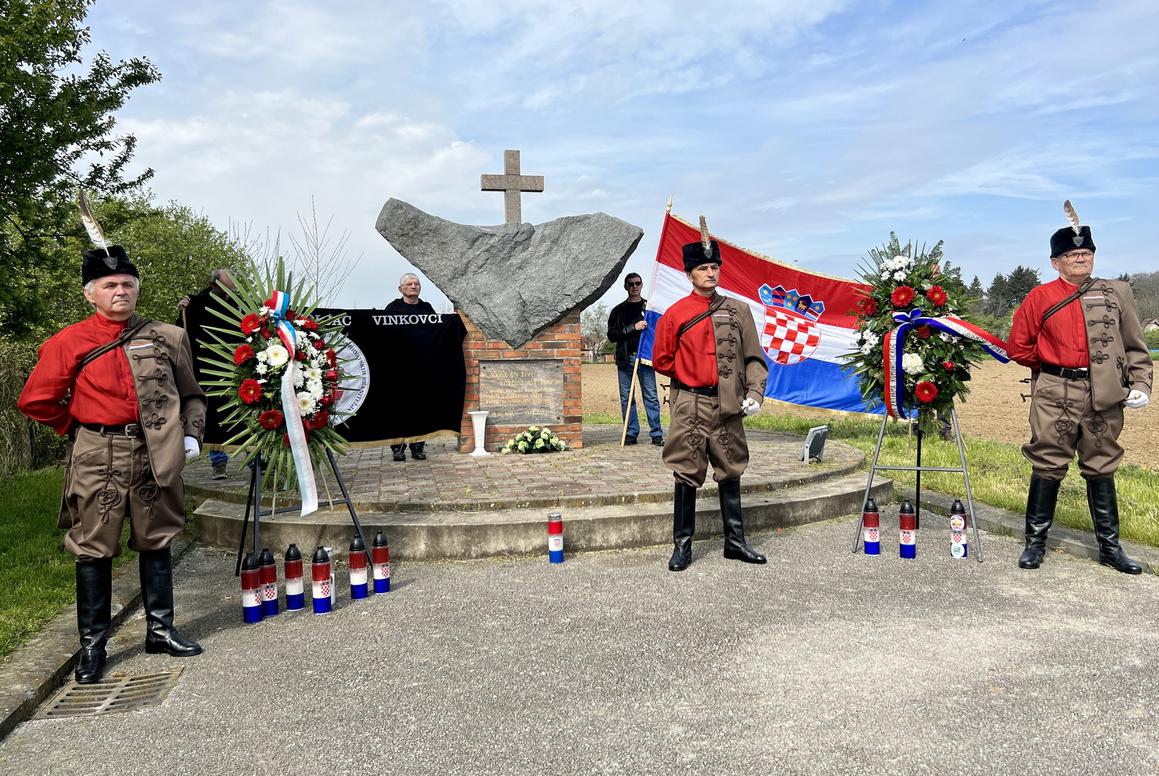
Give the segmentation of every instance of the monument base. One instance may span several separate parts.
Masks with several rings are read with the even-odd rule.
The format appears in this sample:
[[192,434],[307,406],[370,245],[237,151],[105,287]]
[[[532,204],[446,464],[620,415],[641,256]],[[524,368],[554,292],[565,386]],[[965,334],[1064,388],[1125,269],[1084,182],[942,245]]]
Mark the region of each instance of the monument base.
[[573,312],[516,350],[506,342],[487,337],[462,310],[457,310],[467,330],[463,345],[466,373],[466,387],[459,448],[460,452],[470,452],[477,448],[470,412],[482,410],[489,411],[483,448],[497,453],[508,439],[532,426],[547,426],[573,449],[583,448],[580,312]]

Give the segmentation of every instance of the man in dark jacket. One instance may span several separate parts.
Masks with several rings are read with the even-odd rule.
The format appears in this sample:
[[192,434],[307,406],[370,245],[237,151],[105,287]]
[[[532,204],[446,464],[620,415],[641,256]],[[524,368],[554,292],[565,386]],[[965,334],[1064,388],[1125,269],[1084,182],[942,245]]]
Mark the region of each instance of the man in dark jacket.
[[[400,279],[399,287],[400,297],[389,303],[385,309],[386,313],[393,315],[414,315],[425,314],[434,315],[436,310],[428,303],[420,298],[421,290],[421,283],[417,275],[413,273],[405,273]],[[420,440],[409,443],[412,460],[426,460],[425,447],[425,442]],[[406,461],[405,453],[408,443],[391,444],[393,462]]]
[[636,273],[629,273],[625,278],[624,285],[629,297],[611,310],[608,323],[608,339],[616,343],[615,358],[618,374],[622,417],[627,413],[628,425],[624,444],[636,444],[640,430],[635,399],[629,404],[634,368],[637,374],[650,429],[650,436],[654,445],[660,446],[664,444],[654,369],[645,363],[636,364],[638,346],[641,334],[648,326],[643,316],[647,301],[642,297],[642,277]]

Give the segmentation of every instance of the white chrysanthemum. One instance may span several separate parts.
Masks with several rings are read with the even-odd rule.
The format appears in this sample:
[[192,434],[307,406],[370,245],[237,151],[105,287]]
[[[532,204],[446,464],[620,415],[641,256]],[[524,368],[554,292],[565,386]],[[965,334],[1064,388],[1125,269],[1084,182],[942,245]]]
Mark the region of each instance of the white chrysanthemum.
[[289,361],[290,355],[286,348],[280,344],[272,344],[264,351],[266,359],[271,367],[276,368],[283,366]]
[[264,363],[257,364],[256,370],[258,374],[265,374],[268,370],[268,366]]
[[265,317],[271,315],[273,311],[271,307],[264,305],[259,308],[259,316]]
[[312,366],[302,371],[303,372],[305,379],[312,382],[321,380],[322,374],[321,370],[316,366]]
[[901,270],[894,272],[893,277],[895,281],[900,281],[904,280],[907,276],[907,272]]
[[869,345],[874,346],[880,342],[880,337],[877,333],[867,330],[861,333],[864,343]]
[[308,415],[314,412],[316,405],[315,398],[307,392],[298,392],[296,396],[299,408],[303,415]]
[[904,355],[902,359],[902,367],[904,372],[908,374],[915,375],[922,373],[925,369],[923,360],[919,355],[912,353]]
[[863,355],[869,355],[873,351],[874,347],[872,344],[866,343],[861,346],[860,351]]
[[267,351],[263,350],[256,353],[256,357],[259,362],[266,362],[268,359]]
[[320,399],[323,393],[323,388],[322,383],[319,379],[318,381],[308,381],[306,387],[306,391],[316,400]]

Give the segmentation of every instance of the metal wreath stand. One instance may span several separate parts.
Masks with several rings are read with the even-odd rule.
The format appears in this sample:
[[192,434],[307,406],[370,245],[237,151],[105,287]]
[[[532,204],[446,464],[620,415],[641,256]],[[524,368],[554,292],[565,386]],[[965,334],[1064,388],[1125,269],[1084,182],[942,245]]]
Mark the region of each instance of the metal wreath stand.
[[[955,408],[951,408],[950,416],[960,460],[960,467],[938,467],[922,466],[921,461],[923,433],[920,427],[915,426],[916,444],[916,466],[890,466],[878,465],[879,458],[885,431],[889,418],[888,413],[883,414],[882,424],[879,431],[862,501],[863,507],[868,500],[876,473],[880,471],[908,471],[916,473],[915,499],[914,507],[917,525],[920,529],[921,495],[921,472],[962,473],[964,480],[967,506],[974,542],[976,559],[979,563],[983,561],[982,550],[973,501],[964,445]],[[864,512],[859,518],[853,545],[852,552],[857,553],[862,541]]]
[[[274,501],[269,509],[262,509],[261,503],[262,495],[261,481],[264,462],[260,453],[252,461],[250,465],[251,473],[245,513],[234,575],[239,577],[247,538],[248,528],[252,509],[253,519],[253,555],[256,560],[261,551],[260,532],[260,518],[283,512],[292,512],[300,507],[286,506],[280,508],[276,507],[276,478],[274,485]],[[367,542],[361,523],[338,468],[336,460],[332,450],[327,449],[326,453],[328,461],[342,495],[342,499],[334,500],[327,484],[328,506],[332,508],[336,504],[345,504],[348,509],[355,529],[364,546],[369,551],[370,546]],[[319,466],[319,475],[323,471]]]

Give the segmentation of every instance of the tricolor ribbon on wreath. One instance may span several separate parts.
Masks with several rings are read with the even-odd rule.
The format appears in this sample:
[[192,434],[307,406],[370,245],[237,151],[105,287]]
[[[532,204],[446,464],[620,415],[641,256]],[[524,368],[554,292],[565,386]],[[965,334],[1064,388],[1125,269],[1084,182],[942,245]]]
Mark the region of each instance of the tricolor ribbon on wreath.
[[281,377],[281,398],[291,453],[295,466],[301,500],[301,515],[304,516],[318,510],[318,494],[300,409],[295,389],[298,366],[296,357],[298,333],[286,316],[290,301],[289,294],[275,289],[270,299],[271,316],[276,326],[275,331],[290,355],[290,360]]
[[903,418],[905,393],[904,372],[902,367],[903,347],[906,335],[912,328],[924,325],[956,337],[969,339],[980,344],[987,353],[1003,364],[1009,361],[1003,340],[971,323],[953,316],[927,317],[919,307],[907,312],[895,312],[892,317],[898,325],[890,331],[883,345],[884,357],[884,396],[887,413],[894,418]]

